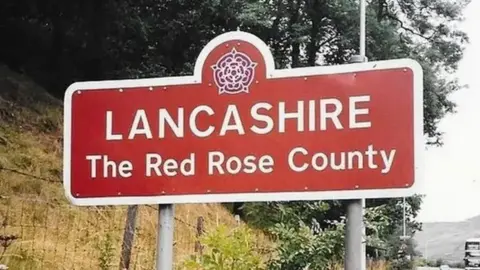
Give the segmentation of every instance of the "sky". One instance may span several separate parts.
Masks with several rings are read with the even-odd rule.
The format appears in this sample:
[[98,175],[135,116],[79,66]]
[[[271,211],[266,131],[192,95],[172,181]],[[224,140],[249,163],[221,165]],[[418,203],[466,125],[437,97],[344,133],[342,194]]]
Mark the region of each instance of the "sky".
[[464,88],[450,95],[450,99],[457,103],[457,112],[446,116],[439,124],[439,128],[443,133],[444,143],[443,147],[429,148],[425,154],[425,197],[421,210],[417,219],[422,222],[455,221],[461,221],[475,216],[480,215],[480,155],[480,120],[477,120],[480,115],[480,70],[478,66],[480,62],[480,0],[473,0],[465,10],[465,20],[458,26],[469,35],[470,41],[466,48],[464,56],[455,75],[459,80],[461,84],[467,84],[469,88]]

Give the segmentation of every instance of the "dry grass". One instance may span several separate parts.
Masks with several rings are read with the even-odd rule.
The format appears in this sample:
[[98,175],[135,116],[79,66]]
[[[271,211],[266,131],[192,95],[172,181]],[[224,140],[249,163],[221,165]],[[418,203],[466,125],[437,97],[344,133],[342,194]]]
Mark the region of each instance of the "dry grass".
[[[56,205],[36,199],[30,200],[13,196],[0,200],[0,212],[7,216],[7,221],[0,234],[13,234],[22,236],[6,252],[2,261],[14,269],[98,269],[99,262],[103,259],[113,268],[118,267],[126,212],[126,207],[98,207],[81,208],[63,204]],[[204,204],[200,205],[180,205],[176,207],[175,234],[175,262],[178,263],[195,252],[196,230],[196,223],[199,216],[205,217],[205,229],[213,229],[221,223],[234,227],[236,223],[227,211],[214,204]],[[141,206],[139,210],[132,259],[132,269],[153,269],[155,256],[157,213],[156,209],[148,206]]]
[[[17,235],[21,237],[7,248],[4,255],[0,246],[0,263],[5,263],[12,269],[100,269],[98,265],[102,260],[113,269],[118,269],[121,244],[127,207],[73,207],[65,199],[61,182],[62,164],[61,160],[62,146],[62,107],[59,101],[51,97],[29,80],[0,65],[0,235]],[[175,262],[179,263],[187,256],[194,253],[195,247],[197,218],[203,216],[207,230],[222,224],[232,227],[236,225],[236,221],[225,208],[217,204],[203,204],[199,205],[180,205],[176,207],[175,244]],[[139,210],[131,265],[133,269],[154,269],[157,214],[156,209],[148,206],[140,206]]]

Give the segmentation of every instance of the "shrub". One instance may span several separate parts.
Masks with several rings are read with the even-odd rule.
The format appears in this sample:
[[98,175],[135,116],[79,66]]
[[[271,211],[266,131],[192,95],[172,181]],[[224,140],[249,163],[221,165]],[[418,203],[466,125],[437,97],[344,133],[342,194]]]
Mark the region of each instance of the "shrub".
[[390,267],[387,269],[394,270],[400,270],[415,269],[415,262],[412,260],[405,258],[407,257],[401,257],[403,258],[399,258],[393,259],[390,263]]
[[260,270],[267,269],[259,249],[256,244],[255,237],[251,230],[245,226],[239,226],[229,231],[225,226],[219,226],[215,230],[208,233],[199,240],[205,247],[205,253],[193,256],[183,263],[183,269],[197,269],[220,270],[228,269],[243,270]]
[[98,265],[99,269],[105,270],[110,269],[112,261],[114,256],[113,237],[111,233],[107,232],[104,239],[99,241],[96,246],[97,249],[99,253],[98,261]]
[[322,230],[317,227],[310,227],[302,223],[295,227],[290,227],[283,224],[277,224],[271,232],[276,236],[278,243],[277,250],[278,256],[270,261],[269,265],[269,269],[275,270],[294,269],[300,269],[319,270],[328,269],[333,261],[340,261],[343,256],[343,242],[344,236],[343,223],[337,223],[333,229]]

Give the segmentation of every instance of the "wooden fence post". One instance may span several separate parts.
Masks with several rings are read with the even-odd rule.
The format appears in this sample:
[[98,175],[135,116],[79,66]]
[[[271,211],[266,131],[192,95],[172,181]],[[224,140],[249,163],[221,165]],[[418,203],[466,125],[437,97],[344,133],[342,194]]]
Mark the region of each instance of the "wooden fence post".
[[120,263],[120,270],[128,270],[130,265],[131,255],[132,250],[135,231],[135,226],[137,213],[138,209],[138,205],[132,205],[128,206],[126,223],[125,224],[123,240],[122,245],[122,249]]
[[196,229],[197,227],[196,237],[197,239],[195,243],[195,252],[198,252],[200,256],[203,252],[203,247],[200,241],[200,238],[203,234],[205,230],[204,229],[204,218],[201,216],[197,218],[197,224]]

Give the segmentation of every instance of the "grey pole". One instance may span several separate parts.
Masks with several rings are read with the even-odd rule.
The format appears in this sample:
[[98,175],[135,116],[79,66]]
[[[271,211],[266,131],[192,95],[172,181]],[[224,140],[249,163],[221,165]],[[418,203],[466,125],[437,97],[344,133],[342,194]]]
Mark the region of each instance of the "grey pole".
[[363,221],[362,210],[362,200],[358,199],[348,201],[347,209],[347,213],[345,243],[345,270],[361,270],[362,268],[362,226]]
[[[364,217],[365,199],[361,199],[353,200],[348,201],[347,210],[346,236],[345,243],[346,247],[345,252],[345,270],[366,270],[366,233],[363,218]],[[359,55],[352,56],[351,63],[358,63],[367,62],[366,53],[366,0],[359,0],[360,12]]]
[[366,229],[365,224],[363,219],[365,215],[366,201],[367,200],[363,199],[361,200],[362,204],[362,225],[361,223],[362,229],[362,245],[361,258],[361,262],[362,270],[366,270],[367,269],[366,254],[366,241],[367,243]]
[[[352,200],[348,200],[347,211],[346,238],[345,246],[346,244],[345,255],[345,270],[366,270],[366,230],[363,218],[366,204],[365,199]],[[350,60],[351,63],[359,63],[366,62],[369,60],[363,55],[354,55]],[[351,267],[349,269],[347,265]],[[359,243],[357,247],[357,242]]]
[[[366,0],[360,0],[360,29],[359,52],[362,62],[367,62],[366,55]],[[366,233],[366,229],[363,220],[366,204],[365,198],[361,200],[362,205],[362,220],[361,224],[362,228],[362,242],[361,269],[366,270],[366,239],[367,241]]]
[[403,206],[402,204],[403,212],[403,232],[401,237],[400,235],[400,239],[403,241],[405,241],[411,237],[409,236],[407,236],[407,231],[406,214],[406,197],[403,197]]
[[157,251],[156,270],[173,270],[173,263],[174,223],[174,204],[166,204],[164,205],[159,205],[158,225],[157,246]]
[[366,45],[366,33],[365,35],[366,29],[366,0],[360,0],[360,36],[359,53],[361,57],[365,57]]

